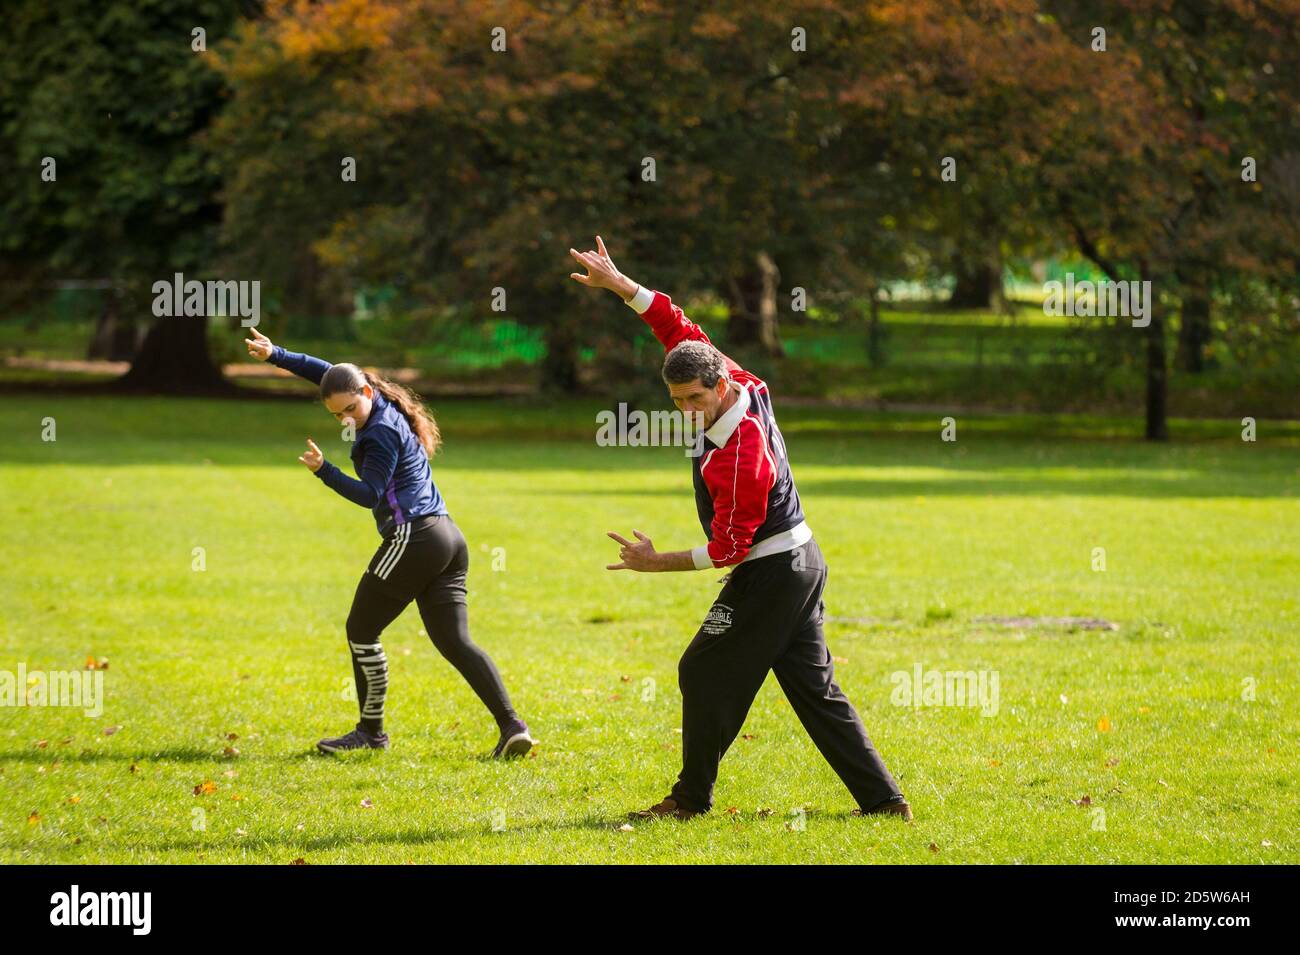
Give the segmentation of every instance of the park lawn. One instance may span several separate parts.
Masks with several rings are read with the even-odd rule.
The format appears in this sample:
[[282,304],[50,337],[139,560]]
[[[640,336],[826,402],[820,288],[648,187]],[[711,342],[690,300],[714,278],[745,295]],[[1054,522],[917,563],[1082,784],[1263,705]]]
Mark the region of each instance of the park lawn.
[[[447,442],[434,474],[471,546],[471,622],[540,742],[532,758],[503,765],[481,759],[496,737],[488,715],[424,636],[413,606],[388,631],[390,752],[319,757],[313,743],[356,722],[343,625],[355,583],[379,540],[369,514],[327,491],[295,461],[308,434],[342,465],[347,451],[318,403],[6,396],[0,459],[0,670],[79,670],[88,658],[106,659],[104,714],[94,719],[73,708],[0,707],[0,862],[336,863],[375,862],[1295,863],[1300,857],[1296,736],[1300,713],[1300,426],[1263,420],[1258,443],[1242,443],[1235,421],[1173,422],[1176,442],[1160,447],[1117,436],[1139,425],[1098,418],[959,417],[956,443],[940,442],[938,417],[779,406],[804,508],[830,564],[827,633],[839,680],[913,805],[917,821],[850,817],[853,804],[769,678],[722,767],[713,815],[686,823],[641,823],[624,832],[622,813],[658,801],[675,777],[681,756],[675,662],[715,595],[721,573],[637,575],[602,570],[616,554],[604,531],[642,529],[664,550],[701,542],[681,449],[597,447],[593,402],[446,402],[435,405]],[[891,673],[925,670],[997,672],[1000,698],[991,716],[972,706],[893,706]],[[975,619],[992,615],[1104,617],[1119,629],[1017,628]],[[57,441],[40,441],[43,418],[57,422]],[[1094,548],[1105,548],[1105,571],[1093,570]]]

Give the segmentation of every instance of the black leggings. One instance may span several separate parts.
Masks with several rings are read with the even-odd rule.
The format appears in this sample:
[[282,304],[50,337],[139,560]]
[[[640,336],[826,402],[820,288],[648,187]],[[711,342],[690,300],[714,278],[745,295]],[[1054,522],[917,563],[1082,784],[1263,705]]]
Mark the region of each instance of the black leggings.
[[470,639],[467,619],[466,586],[469,550],[463,535],[448,515],[419,517],[388,532],[358,584],[346,625],[347,637],[352,657],[362,728],[375,735],[382,732],[388,677],[387,661],[380,639],[381,632],[415,600],[429,637],[438,651],[456,667],[504,730],[518,719],[492,659]]

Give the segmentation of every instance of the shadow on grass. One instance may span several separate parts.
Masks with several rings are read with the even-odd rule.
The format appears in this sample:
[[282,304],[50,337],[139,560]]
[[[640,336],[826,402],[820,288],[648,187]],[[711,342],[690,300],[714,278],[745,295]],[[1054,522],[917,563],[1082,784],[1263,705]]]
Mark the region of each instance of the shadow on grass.
[[[360,837],[353,833],[307,838],[299,837],[269,838],[245,837],[224,842],[216,842],[210,839],[179,839],[154,842],[132,842],[129,847],[134,851],[160,852],[179,851],[208,852],[218,849],[239,847],[251,852],[274,852],[281,846],[285,851],[285,862],[308,853],[329,851],[341,847],[359,845],[396,845],[412,847],[445,843],[493,834],[490,825],[486,822],[457,828],[412,827],[396,831],[375,833]],[[510,826],[504,831],[516,834],[529,832],[554,833],[565,831],[612,831],[627,820],[622,817],[607,817],[588,816],[582,819],[548,823],[538,822]],[[0,849],[19,850],[28,846],[21,840],[0,840]]]
[[[457,827],[415,827],[358,836],[354,833],[309,837],[260,838],[251,836],[220,842],[209,839],[181,839],[130,843],[133,851],[160,852],[206,852],[237,847],[249,852],[271,854],[283,849],[285,865],[296,858],[349,846],[401,846],[414,847],[442,844],[492,835],[491,825],[486,822]],[[607,815],[589,814],[581,818],[550,822],[538,821],[509,825],[503,832],[515,835],[530,833],[549,834],[564,832],[612,832],[629,821],[624,813]],[[810,809],[805,812],[806,819],[884,828],[897,826],[900,831],[906,831],[905,825],[896,816],[855,817],[849,809],[835,811]],[[726,812],[716,810],[706,816],[684,821],[669,819],[643,820],[631,823],[637,830],[652,831],[663,827],[694,826],[733,819]],[[761,820],[771,826],[784,826],[790,818],[776,813],[767,818],[754,813],[745,813],[736,818],[748,824]],[[0,840],[0,848],[16,851],[28,847],[24,840]]]
[[[825,407],[795,407],[779,413],[795,465],[895,466],[922,463],[948,468],[973,468],[977,457],[992,466],[1154,467],[1157,462],[1186,462],[1186,455],[1205,453],[1217,468],[1267,474],[1270,466],[1293,473],[1300,446],[1300,421],[1260,421],[1258,444],[1246,445],[1240,440],[1240,422],[1229,420],[1172,420],[1173,442],[1152,443],[1141,440],[1141,420],[1080,415],[961,415],[960,443],[940,443],[938,413],[883,412]],[[297,454],[306,435],[320,441],[328,457],[338,459],[343,447],[332,439],[337,426],[316,402],[229,402],[200,399],[77,399],[31,395],[7,402],[7,409],[30,423],[5,444],[6,463],[117,466],[150,464],[223,467],[278,466]],[[440,469],[488,467],[522,471],[579,469],[605,472],[689,468],[687,457],[679,447],[598,447],[596,416],[608,402],[573,399],[554,402],[470,399],[436,404],[446,443],[434,466]],[[58,423],[58,441],[41,441],[41,423],[47,415]]]
[[[1300,496],[1300,478],[1266,470],[1222,472],[1196,471],[1189,475],[1170,476],[1147,473],[1135,466],[1130,476],[1065,478],[1050,476],[983,477],[966,479],[961,477],[913,480],[863,479],[799,479],[795,464],[796,485],[803,500],[812,500],[820,496],[864,498],[955,497],[1007,497],[1114,496],[1156,499],[1183,498],[1286,498]],[[679,488],[604,487],[588,485],[552,489],[534,488],[529,494],[572,499],[595,497],[656,497],[671,498],[691,494],[688,480]],[[959,472],[962,466],[946,465],[944,469]],[[920,462],[898,462],[902,466]]]
[[7,762],[48,763],[56,761],[63,763],[81,763],[114,762],[134,763],[168,761],[181,762],[236,762],[222,757],[221,752],[193,747],[177,747],[151,751],[99,752],[83,749],[79,750],[52,744],[45,749],[32,745],[19,750],[0,750],[0,766]]

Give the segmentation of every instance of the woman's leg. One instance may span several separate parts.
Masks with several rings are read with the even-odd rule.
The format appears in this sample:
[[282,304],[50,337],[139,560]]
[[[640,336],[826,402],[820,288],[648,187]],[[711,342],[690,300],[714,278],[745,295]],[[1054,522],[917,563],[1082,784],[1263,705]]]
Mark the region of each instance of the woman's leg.
[[468,547],[462,534],[449,517],[439,523],[438,534],[447,549],[449,559],[442,572],[415,598],[428,634],[435,647],[460,673],[488,709],[503,732],[521,722],[514,710],[499,673],[490,656],[470,639],[466,600],[466,584],[468,568]]
[[367,572],[359,582],[346,625],[347,638],[352,660],[362,729],[374,736],[382,735],[384,710],[388,680],[388,664],[380,639],[381,632],[402,613],[410,601],[398,599],[382,587],[375,576]]
[[490,656],[470,639],[466,603],[435,602],[438,597],[436,590],[432,594],[428,591],[416,599],[427,631],[435,647],[456,668],[488,709],[502,731],[519,722],[499,673]]

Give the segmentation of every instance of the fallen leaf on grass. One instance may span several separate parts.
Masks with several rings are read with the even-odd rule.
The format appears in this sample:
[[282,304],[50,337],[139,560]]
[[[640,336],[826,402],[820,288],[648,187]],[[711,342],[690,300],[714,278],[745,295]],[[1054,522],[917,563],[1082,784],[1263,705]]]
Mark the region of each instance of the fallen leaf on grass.
[[1107,717],[1103,716],[1099,720],[1096,727],[1097,731],[1103,733],[1111,731],[1111,723]]
[[122,727],[121,725],[113,725],[104,728],[102,732],[103,736],[111,736],[117,733]]
[[37,825],[41,820],[40,812],[34,811],[29,815],[27,821],[29,826]]
[[291,865],[307,865],[308,863],[301,857],[292,860]]
[[209,780],[193,787],[193,795],[204,795],[213,793],[218,790],[216,784]]
[[372,801],[368,798],[363,798],[360,803],[361,808],[366,809],[372,809],[373,805]]
[[929,851],[933,853],[939,853],[940,849],[935,842],[931,842],[928,847]]
[[624,823],[618,827],[618,831],[627,832],[631,832],[635,831],[633,826],[628,823]]
[[1090,796],[1085,794],[1078,800],[1073,801],[1075,805],[1082,806],[1091,806],[1091,801]]
[[73,795],[68,798],[67,803],[74,805],[81,803],[81,797],[77,795]]

